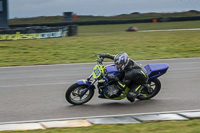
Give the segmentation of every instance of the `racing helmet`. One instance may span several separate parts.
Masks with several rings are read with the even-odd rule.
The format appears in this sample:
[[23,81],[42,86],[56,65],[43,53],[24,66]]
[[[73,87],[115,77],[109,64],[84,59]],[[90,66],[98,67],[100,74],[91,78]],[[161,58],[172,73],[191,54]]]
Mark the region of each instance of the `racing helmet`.
[[129,61],[129,58],[127,54],[123,52],[122,52],[118,54],[114,57],[114,63],[118,71],[123,71],[127,65]]

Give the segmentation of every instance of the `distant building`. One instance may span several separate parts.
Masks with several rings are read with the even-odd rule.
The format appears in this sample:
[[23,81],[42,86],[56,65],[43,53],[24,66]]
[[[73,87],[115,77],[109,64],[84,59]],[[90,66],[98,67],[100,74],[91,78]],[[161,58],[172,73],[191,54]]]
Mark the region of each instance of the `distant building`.
[[0,0],[0,28],[8,28],[8,0]]
[[64,15],[64,21],[73,21],[73,12],[65,12],[63,13]]
[[72,12],[65,12],[63,13],[64,17],[64,21],[74,21],[78,19],[78,16]]

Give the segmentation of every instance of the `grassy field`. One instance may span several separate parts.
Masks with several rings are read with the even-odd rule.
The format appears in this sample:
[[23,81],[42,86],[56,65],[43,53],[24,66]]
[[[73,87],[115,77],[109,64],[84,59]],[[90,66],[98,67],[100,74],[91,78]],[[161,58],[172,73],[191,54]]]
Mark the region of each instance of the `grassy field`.
[[101,132],[110,133],[145,133],[143,132],[152,133],[199,133],[200,129],[200,120],[192,120],[190,121],[173,121],[154,123],[148,123],[134,124],[130,124],[122,125],[124,124],[110,125],[94,125],[90,127],[72,128],[54,129],[42,130],[24,131],[19,131],[13,132],[14,131],[2,132],[0,133],[84,133],[103,133]]
[[50,64],[77,63],[80,62],[95,62],[94,54],[97,54],[103,52],[112,54],[116,54],[122,51],[128,53],[130,57],[136,60],[147,59],[170,58],[179,58],[196,57],[200,57],[200,38],[199,40],[200,31],[184,31],[162,32],[150,32],[146,33],[140,32],[126,32],[124,31],[127,27],[132,26],[137,26],[140,30],[155,29],[162,29],[185,28],[200,28],[200,21],[190,21],[185,22],[157,23],[124,24],[120,25],[107,25],[85,26],[79,26],[79,35],[77,36],[62,38],[43,39],[31,40],[3,41],[0,41],[0,66],[12,66],[27,65]]

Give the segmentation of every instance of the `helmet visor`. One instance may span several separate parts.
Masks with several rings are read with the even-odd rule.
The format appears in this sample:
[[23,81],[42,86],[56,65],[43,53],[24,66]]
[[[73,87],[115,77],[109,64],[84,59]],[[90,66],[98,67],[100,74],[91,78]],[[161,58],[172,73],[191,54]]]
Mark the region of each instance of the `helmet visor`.
[[116,68],[118,68],[118,69],[122,67],[122,64],[115,64]]
[[120,71],[122,70],[122,64],[115,64],[115,66],[119,72]]

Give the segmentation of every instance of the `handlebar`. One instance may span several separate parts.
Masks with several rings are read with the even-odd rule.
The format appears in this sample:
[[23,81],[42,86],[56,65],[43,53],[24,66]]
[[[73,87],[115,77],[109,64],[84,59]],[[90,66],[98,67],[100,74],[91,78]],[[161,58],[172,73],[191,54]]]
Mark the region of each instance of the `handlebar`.
[[94,55],[98,58],[96,59],[99,64],[102,64],[104,58],[103,57],[99,57],[99,54]]
[[101,57],[98,61],[101,65],[102,63],[104,58]]
[[[102,65],[104,64],[102,63],[104,59],[103,57],[98,57],[101,55],[98,54],[94,55],[98,58],[96,59],[99,64]],[[105,78],[108,74],[105,68],[104,70]]]

